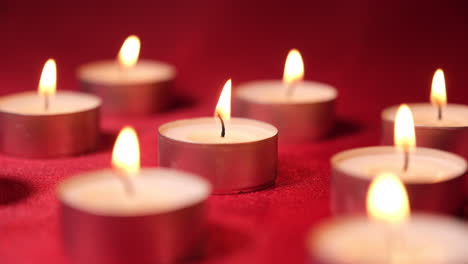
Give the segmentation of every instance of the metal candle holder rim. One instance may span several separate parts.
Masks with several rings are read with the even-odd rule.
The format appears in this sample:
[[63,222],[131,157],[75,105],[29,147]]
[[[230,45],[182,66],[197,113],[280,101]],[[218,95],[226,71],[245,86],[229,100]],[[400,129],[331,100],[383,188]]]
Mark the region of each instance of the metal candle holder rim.
[[[338,164],[339,162],[357,154],[362,153],[366,153],[370,150],[374,150],[374,154],[377,153],[389,153],[388,150],[393,146],[370,146],[366,147],[363,147],[346,150],[340,152],[332,156],[331,161],[332,169],[344,175],[348,175],[356,178],[366,180],[366,178],[363,178],[360,173],[356,173],[343,170]],[[421,147],[417,147],[417,150],[422,151],[429,154],[432,153],[436,153],[439,155],[443,155],[447,157],[450,157],[455,160],[463,166],[463,171],[462,175],[465,174],[468,167],[467,161],[462,157],[453,153],[436,149]],[[444,181],[434,182],[437,183],[452,180],[460,176],[459,174],[454,174],[451,178],[445,179]],[[404,182],[405,185],[416,185],[427,184],[427,183]],[[369,181],[372,179],[368,179]]]
[[[415,128],[435,129],[440,130],[459,130],[468,129],[468,125],[466,126],[441,126],[423,125],[419,125],[415,122]],[[387,118],[386,113],[387,115],[387,112],[393,111],[399,107],[399,105],[393,105],[382,110],[381,115],[382,120],[386,122],[394,123],[394,117],[392,118]],[[428,103],[408,103],[407,105],[411,108],[412,106],[425,105],[430,104]],[[466,105],[460,104],[455,104],[451,103],[449,104],[453,106],[466,107]]]
[[[261,121],[247,118],[235,117],[233,118],[243,120],[250,121],[260,123],[265,126],[269,127],[275,131],[271,136],[265,138],[252,141],[233,143],[207,143],[201,142],[183,141],[184,144],[197,145],[202,145],[208,148],[214,146],[212,147],[217,147],[225,145],[228,146],[238,146],[250,144],[253,142],[261,142],[270,140],[273,137],[278,136],[279,131],[276,127],[266,122]],[[193,118],[181,119],[169,122],[162,125],[158,128],[158,135],[172,141],[181,142],[180,140],[174,139],[163,134],[162,131],[166,129],[168,126],[172,126],[180,122],[186,122],[191,121],[196,122],[196,120],[205,119],[210,117],[196,117],[198,118]]]
[[[204,184],[207,189],[207,195],[206,197],[189,204],[179,207],[173,210],[160,211],[156,213],[148,212],[142,213],[144,212],[129,214],[122,215],[110,213],[98,213],[94,211],[81,208],[72,204],[61,198],[63,192],[67,185],[71,184],[77,181],[81,181],[85,178],[91,178],[95,177],[90,173],[98,173],[101,171],[107,171],[110,169],[102,169],[96,171],[84,172],[70,178],[64,180],[60,182],[56,190],[57,195],[61,203],[75,210],[83,212],[87,214],[92,215],[99,217],[114,218],[139,218],[147,216],[158,216],[169,215],[179,211],[205,203],[207,198],[212,192],[212,186],[208,181],[203,178],[189,172],[183,172],[186,177],[191,177],[196,178]],[[164,170],[169,171],[178,171],[178,173],[183,173],[175,169],[159,167],[155,167],[154,169]]]
[[314,81],[304,80],[301,82],[312,84],[320,85],[325,86],[329,89],[333,90],[335,96],[328,99],[324,100],[309,102],[296,102],[292,103],[274,102],[266,102],[256,101],[250,100],[237,94],[239,90],[246,89],[246,86],[248,86],[258,82],[273,81],[276,80],[257,80],[255,81],[251,81],[243,83],[233,88],[234,98],[238,100],[242,100],[247,101],[251,103],[262,105],[285,106],[291,106],[312,105],[321,104],[334,101],[338,98],[339,94],[337,89],[333,86],[326,83],[318,82]]

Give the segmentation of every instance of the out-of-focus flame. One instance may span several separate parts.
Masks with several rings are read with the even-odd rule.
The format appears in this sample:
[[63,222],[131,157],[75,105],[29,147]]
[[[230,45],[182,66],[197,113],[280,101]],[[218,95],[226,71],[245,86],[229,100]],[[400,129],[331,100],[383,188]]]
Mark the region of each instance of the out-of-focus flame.
[[413,116],[411,110],[406,104],[402,104],[399,108],[396,114],[394,128],[394,142],[396,147],[401,150],[405,151],[409,151],[414,150],[416,145],[416,141],[414,123]]
[[372,219],[389,222],[396,223],[405,221],[410,215],[410,207],[407,192],[401,180],[395,175],[391,173],[381,173],[372,182],[368,191],[366,204],[368,217]]
[[284,70],[283,78],[283,82],[288,85],[296,83],[303,80],[304,72],[304,66],[301,54],[300,53],[297,49],[294,49],[290,50],[286,59]]
[[118,57],[119,63],[124,67],[130,67],[134,66],[137,62],[138,60],[140,49],[140,40],[137,36],[133,35],[130,35],[124,42],[119,52]]
[[47,96],[54,95],[56,90],[56,86],[57,74],[56,63],[54,59],[48,59],[43,68],[38,87],[38,94]]
[[138,173],[140,168],[140,156],[139,143],[138,138],[136,132],[132,127],[126,126],[120,132],[116,140],[113,151],[112,156],[112,164],[115,169],[124,174],[129,175],[134,175]]
[[229,120],[231,115],[231,88],[232,84],[231,83],[231,79],[229,79],[225,84],[222,91],[217,104],[215,111],[215,116],[219,115],[224,121]]
[[446,86],[445,82],[444,73],[442,69],[437,69],[435,73],[434,74],[432,81],[431,93],[430,100],[431,98],[431,103],[435,106],[442,107],[446,105],[447,103],[446,90]]

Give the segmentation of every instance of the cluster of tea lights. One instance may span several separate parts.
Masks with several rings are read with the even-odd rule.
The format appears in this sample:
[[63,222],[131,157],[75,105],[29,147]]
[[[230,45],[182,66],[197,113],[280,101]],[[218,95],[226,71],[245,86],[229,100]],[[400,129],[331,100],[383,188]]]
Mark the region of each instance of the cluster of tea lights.
[[[301,54],[295,48],[288,53],[282,80],[252,81],[233,88],[233,115],[239,117],[231,117],[231,80],[226,81],[213,116],[171,121],[158,128],[158,168],[140,168],[140,149],[136,131],[130,127],[124,127],[117,138],[112,155],[112,169],[85,172],[66,179],[58,187],[63,238],[66,253],[76,263],[88,264],[135,263],[170,263],[195,256],[203,245],[207,199],[210,194],[236,194],[264,189],[274,185],[277,173],[278,146],[313,142],[327,136],[333,131],[337,90],[328,84],[303,80],[304,68]],[[468,263],[468,251],[463,249],[468,242],[468,227],[448,215],[457,215],[464,205],[464,176],[467,168],[468,144],[468,106],[447,104],[443,70],[437,70],[434,76],[431,93],[431,104],[418,103],[387,108],[382,113],[382,143],[389,146],[376,146],[347,150],[332,156],[331,205],[335,218],[313,228],[307,240],[308,255],[313,263],[339,264],[343,263]],[[57,65],[52,58],[45,63],[37,92],[27,92],[4,96],[0,100],[0,152],[28,158],[54,158],[82,154],[95,150],[100,136],[99,123],[101,114],[122,116],[156,114],[170,105],[171,84],[176,75],[175,67],[166,63],[139,59],[140,39],[131,35],[123,44],[116,60],[92,62],[80,67],[77,72],[82,92],[56,91]]]

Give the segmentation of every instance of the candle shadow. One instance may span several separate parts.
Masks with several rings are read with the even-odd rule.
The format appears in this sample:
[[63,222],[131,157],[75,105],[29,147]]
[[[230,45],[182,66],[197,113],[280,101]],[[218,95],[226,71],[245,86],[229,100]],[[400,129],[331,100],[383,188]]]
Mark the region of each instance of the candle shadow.
[[175,94],[174,96],[173,94],[173,99],[171,103],[163,112],[171,112],[169,111],[185,108],[189,108],[195,106],[196,102],[194,98],[190,97],[191,96],[181,95]]
[[106,132],[101,132],[100,138],[99,145],[96,151],[97,152],[101,152],[108,151],[112,149],[114,144],[117,137],[117,132],[104,131]]
[[359,132],[363,129],[363,124],[355,120],[353,120],[342,118],[338,118],[334,127],[332,131],[333,131],[329,136],[325,138],[327,140],[334,139],[339,137],[351,135],[355,134]]
[[200,261],[213,260],[211,261],[224,259],[229,256],[233,255],[237,252],[248,246],[249,240],[248,235],[237,229],[232,227],[210,222],[208,229],[208,235],[207,240],[199,256],[193,258],[193,263],[197,263]]
[[27,183],[16,179],[8,178],[4,178],[0,176],[0,206],[13,204],[17,203],[31,195],[33,191],[32,187]]

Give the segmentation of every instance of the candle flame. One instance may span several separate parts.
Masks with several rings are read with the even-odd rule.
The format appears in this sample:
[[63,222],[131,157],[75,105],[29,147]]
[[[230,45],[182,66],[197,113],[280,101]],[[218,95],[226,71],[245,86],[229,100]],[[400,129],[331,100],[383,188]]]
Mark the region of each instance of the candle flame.
[[231,88],[232,84],[231,83],[231,79],[229,79],[225,84],[222,91],[217,104],[215,111],[215,116],[218,115],[225,121],[229,120],[231,115]]
[[442,69],[437,69],[435,73],[434,74],[432,81],[431,94],[430,96],[431,102],[434,106],[440,107],[444,107],[447,103],[446,91],[446,87],[444,73]]
[[137,36],[133,35],[131,35],[125,40],[119,52],[118,57],[118,58],[120,65],[126,68],[132,67],[137,63],[139,55],[140,49],[141,43],[140,45],[140,40]]
[[285,64],[283,78],[283,82],[288,85],[296,83],[302,81],[304,76],[304,66],[301,54],[300,53],[297,49],[294,49],[290,50],[287,56]]
[[57,71],[56,67],[56,63],[54,59],[48,59],[43,68],[38,87],[38,93],[45,96],[54,95],[56,90]]
[[395,174],[386,172],[378,175],[372,182],[368,190],[366,203],[368,215],[371,219],[394,223],[402,222],[409,218],[410,210],[409,202],[407,192],[401,180]]
[[394,142],[396,147],[401,150],[406,151],[410,151],[414,149],[416,145],[416,141],[414,123],[413,116],[411,110],[406,104],[402,104],[399,108],[396,114],[394,128]]
[[113,151],[112,156],[112,164],[115,169],[127,175],[133,175],[137,174],[140,168],[140,156],[139,143],[138,138],[136,132],[132,127],[126,126],[120,132],[116,140]]

